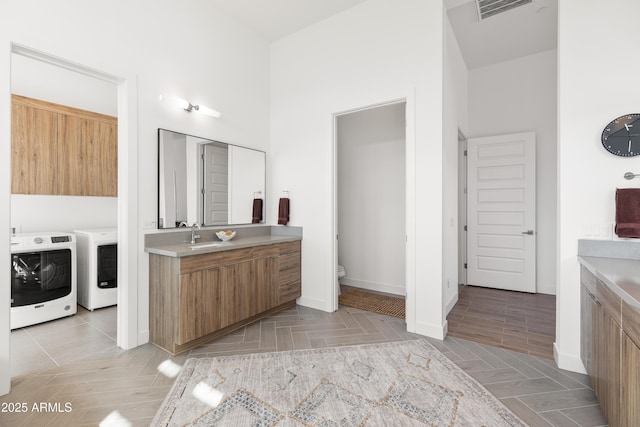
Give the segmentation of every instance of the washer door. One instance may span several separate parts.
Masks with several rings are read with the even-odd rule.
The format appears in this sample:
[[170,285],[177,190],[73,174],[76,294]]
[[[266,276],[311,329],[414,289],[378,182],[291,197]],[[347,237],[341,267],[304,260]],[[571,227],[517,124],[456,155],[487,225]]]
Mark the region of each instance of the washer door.
[[63,249],[38,252],[15,253],[11,255],[11,307],[16,307],[41,303],[63,297],[70,294],[72,290],[72,249]]

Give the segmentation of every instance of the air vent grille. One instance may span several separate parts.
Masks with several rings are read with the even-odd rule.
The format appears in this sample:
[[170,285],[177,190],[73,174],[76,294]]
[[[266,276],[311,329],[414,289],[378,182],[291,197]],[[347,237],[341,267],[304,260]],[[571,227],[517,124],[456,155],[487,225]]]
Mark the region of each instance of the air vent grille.
[[495,15],[512,9],[523,5],[528,4],[533,2],[533,0],[476,0],[476,3],[480,20],[482,20]]

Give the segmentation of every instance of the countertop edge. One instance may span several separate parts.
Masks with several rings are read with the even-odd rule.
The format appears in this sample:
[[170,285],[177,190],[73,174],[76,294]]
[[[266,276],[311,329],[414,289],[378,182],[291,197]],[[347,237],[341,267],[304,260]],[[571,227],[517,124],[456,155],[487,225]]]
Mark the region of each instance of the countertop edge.
[[297,241],[301,241],[303,237],[294,235],[286,235],[272,234],[267,236],[258,236],[234,240],[227,242],[217,241],[207,242],[199,242],[200,244],[219,243],[219,246],[212,246],[195,249],[191,249],[189,244],[174,244],[159,246],[148,246],[144,248],[145,252],[152,254],[160,255],[177,258],[195,255],[226,251],[251,247],[260,246]]
[[[605,265],[612,260],[612,258],[585,256],[578,256],[578,261],[583,266],[631,307],[640,312],[640,301],[635,298],[619,286],[615,277],[616,270],[609,271],[605,268],[602,268],[603,264]],[[640,277],[640,264],[638,264],[638,260],[614,258],[620,263],[628,263],[631,269],[638,269],[638,277]]]

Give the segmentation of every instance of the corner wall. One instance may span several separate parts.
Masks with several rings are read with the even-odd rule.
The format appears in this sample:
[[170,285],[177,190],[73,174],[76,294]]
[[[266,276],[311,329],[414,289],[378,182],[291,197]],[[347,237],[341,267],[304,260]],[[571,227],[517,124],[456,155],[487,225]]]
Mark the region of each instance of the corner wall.
[[[276,42],[271,47],[271,111],[272,195],[288,188],[291,200],[291,225],[304,226],[301,304],[328,311],[334,310],[332,283],[336,274],[333,268],[334,243],[334,140],[333,118],[335,114],[408,97],[407,130],[407,207],[408,251],[407,290],[408,294],[407,323],[410,330],[437,337],[444,336],[445,321],[442,304],[442,187],[443,155],[442,151],[443,95],[443,4],[439,1],[407,0],[400,2],[388,0],[370,0]],[[267,204],[269,210],[275,209],[272,202]]]
[[640,34],[637,18],[640,14],[640,3],[636,0],[612,0],[604,2],[577,0],[564,0],[559,2],[558,79],[558,218],[557,279],[558,285],[555,355],[559,368],[577,371],[585,371],[580,358],[580,289],[579,266],[577,259],[577,240],[584,235],[587,225],[611,226],[615,220],[615,191],[617,187],[640,187],[640,180],[628,181],[622,177],[626,171],[640,172],[639,158],[625,158],[614,156],[604,150],[600,141],[602,130],[614,118],[629,113],[637,113],[640,108],[640,85],[635,83],[640,72],[640,57],[635,54]]

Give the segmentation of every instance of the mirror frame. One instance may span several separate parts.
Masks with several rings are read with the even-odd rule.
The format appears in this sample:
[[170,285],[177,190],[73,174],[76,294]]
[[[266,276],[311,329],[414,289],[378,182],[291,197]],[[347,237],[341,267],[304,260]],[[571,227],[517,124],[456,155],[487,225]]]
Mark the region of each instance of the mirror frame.
[[[161,165],[161,137],[162,131],[194,138],[212,143],[216,145],[224,145],[228,147],[235,147],[264,154],[264,172],[262,193],[259,198],[263,199],[262,214],[262,218],[259,224],[263,224],[267,221],[265,220],[266,196],[266,167],[267,160],[265,151],[233,144],[231,144],[216,140],[185,133],[162,128],[158,128],[157,135],[157,178],[156,182],[157,186],[156,221],[156,229],[162,230],[180,228],[180,226],[169,227],[165,224],[161,224],[161,181],[162,177],[161,173],[163,165]],[[237,225],[256,224],[251,222],[233,223],[205,224],[204,217],[204,196],[201,190],[199,195],[200,199],[198,207],[198,224],[202,226],[230,226]],[[200,190],[203,188],[204,176],[204,169],[200,163],[198,170],[198,174]],[[254,198],[256,198],[256,192],[254,192]],[[189,227],[193,224],[186,224]]]

